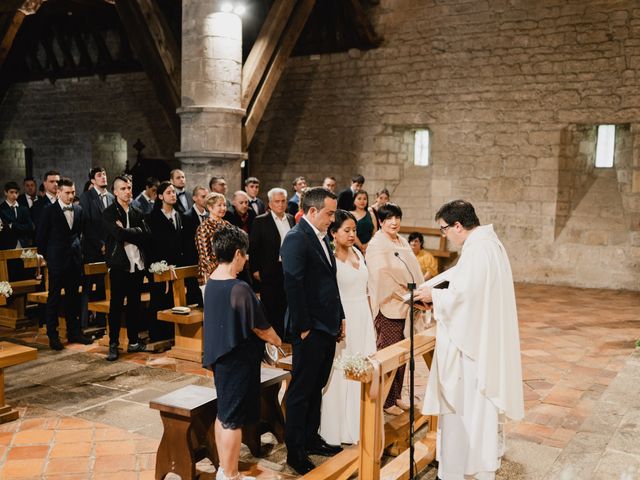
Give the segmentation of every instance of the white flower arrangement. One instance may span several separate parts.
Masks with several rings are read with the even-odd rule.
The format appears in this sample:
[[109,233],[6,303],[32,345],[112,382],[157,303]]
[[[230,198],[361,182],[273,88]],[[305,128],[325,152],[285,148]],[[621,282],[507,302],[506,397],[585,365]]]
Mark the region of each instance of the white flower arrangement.
[[360,377],[365,374],[371,366],[369,358],[359,353],[357,353],[353,355],[344,354],[337,358],[334,362],[335,367],[342,370],[347,374],[353,377]]
[[30,249],[24,249],[21,253],[20,259],[34,259],[38,257],[36,250]]
[[13,292],[12,288],[9,282],[5,281],[1,281],[0,284],[0,295],[2,295],[7,298],[11,296]]
[[155,274],[160,274],[164,273],[173,269],[175,269],[175,265],[170,265],[164,260],[161,261],[152,263],[149,267],[149,272]]

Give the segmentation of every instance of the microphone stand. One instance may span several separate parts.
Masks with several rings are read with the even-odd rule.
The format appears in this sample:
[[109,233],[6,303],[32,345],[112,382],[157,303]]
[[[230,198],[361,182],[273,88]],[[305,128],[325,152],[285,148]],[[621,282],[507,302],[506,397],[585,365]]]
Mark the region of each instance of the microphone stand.
[[414,480],[415,476],[417,472],[414,473],[414,457],[415,451],[414,434],[414,423],[415,413],[414,409],[415,387],[415,369],[414,346],[414,292],[416,288],[415,280],[411,271],[405,262],[400,256],[398,251],[393,253],[403,264],[409,273],[411,278],[415,282],[408,282],[407,287],[410,293],[409,305],[410,307],[410,356],[409,361],[410,383],[409,427],[409,461],[410,465],[409,474],[409,479]]

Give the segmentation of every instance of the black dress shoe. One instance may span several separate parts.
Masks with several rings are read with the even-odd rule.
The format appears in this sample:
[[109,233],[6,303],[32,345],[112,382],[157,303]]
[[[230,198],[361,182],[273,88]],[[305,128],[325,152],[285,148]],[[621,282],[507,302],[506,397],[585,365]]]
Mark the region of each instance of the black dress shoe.
[[76,343],[85,345],[89,345],[93,343],[93,340],[90,338],[85,336],[85,335],[81,333],[79,334],[73,335],[69,335],[68,340],[69,343]]
[[118,344],[110,344],[109,347],[109,352],[106,358],[109,361],[113,361],[117,360],[119,355]]
[[310,454],[324,456],[332,456],[340,452],[344,449],[341,446],[328,444],[321,436],[312,444],[306,447],[306,451]]
[[60,351],[64,349],[64,345],[62,343],[59,338],[50,338],[49,341],[50,348],[53,350]]
[[133,344],[129,343],[127,350],[128,353],[142,352],[146,351],[146,345],[140,340],[138,340],[138,342]]
[[297,472],[298,474],[303,475],[313,470],[315,466],[309,458],[306,452],[298,450],[300,451],[289,452],[287,456],[287,464]]

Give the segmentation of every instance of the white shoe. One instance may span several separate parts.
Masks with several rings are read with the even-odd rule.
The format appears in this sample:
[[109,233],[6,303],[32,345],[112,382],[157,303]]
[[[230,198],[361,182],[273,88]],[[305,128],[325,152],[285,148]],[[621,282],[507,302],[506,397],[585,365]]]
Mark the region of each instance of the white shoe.
[[239,473],[233,477],[230,477],[226,476],[222,468],[220,467],[219,467],[216,473],[216,480],[257,480],[256,477],[250,476],[245,476],[240,473]]

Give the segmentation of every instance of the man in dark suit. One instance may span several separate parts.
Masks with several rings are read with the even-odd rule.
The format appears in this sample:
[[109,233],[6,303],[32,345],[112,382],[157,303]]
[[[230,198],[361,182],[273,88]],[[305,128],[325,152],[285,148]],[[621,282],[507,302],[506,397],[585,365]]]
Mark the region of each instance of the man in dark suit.
[[255,211],[256,216],[262,214],[266,212],[266,206],[262,200],[258,196],[260,188],[260,182],[258,178],[254,177],[250,177],[245,180],[245,185],[244,189],[249,197],[249,207]]
[[250,269],[254,279],[260,282],[260,297],[263,304],[269,321],[280,338],[284,338],[284,317],[287,305],[284,289],[284,281],[280,248],[288,231],[296,225],[293,216],[285,212],[287,204],[287,191],[281,188],[273,188],[268,193],[270,211],[257,217],[254,221],[250,235],[249,258]]
[[[190,210],[183,215],[183,232],[182,236],[184,244],[183,248],[184,262],[185,265],[198,265],[198,254],[195,239],[196,231],[200,224],[208,219],[209,213],[206,207],[206,202],[209,191],[204,187],[200,186],[196,186],[193,191],[192,199],[194,203]],[[192,304],[196,303],[199,305],[203,305],[202,296],[202,292],[199,287],[197,278],[185,280],[187,292],[187,303]]]
[[45,208],[57,201],[58,187],[58,181],[60,180],[60,176],[59,172],[52,170],[45,172],[43,184],[44,188],[44,196],[39,200],[35,202],[31,210],[31,214],[36,230],[36,236],[38,227],[39,229],[40,218]]
[[[103,228],[102,211],[114,202],[115,197],[107,191],[107,177],[106,170],[101,167],[93,167],[88,174],[92,186],[80,196],[80,204],[83,210],[83,263],[104,262],[105,248],[105,234]],[[95,277],[84,277],[81,301],[81,323],[84,328],[88,325],[88,303],[91,297],[95,299],[104,298],[104,281],[102,275]]]
[[294,179],[292,183],[293,188],[295,192],[293,196],[289,199],[287,207],[287,212],[295,217],[299,209],[300,199],[302,192],[307,186],[307,179],[303,176],[299,176]]
[[174,187],[176,192],[177,200],[174,208],[181,214],[183,214],[190,210],[193,204],[193,200],[186,190],[186,180],[184,172],[178,169],[175,169],[170,172],[170,180]]
[[359,174],[355,174],[351,179],[351,187],[346,189],[339,193],[338,198],[338,209],[346,210],[347,211],[351,211],[355,209],[353,203],[356,195],[362,188],[365,182],[365,178]]
[[72,343],[90,344],[93,342],[82,334],[78,317],[80,304],[79,290],[82,268],[81,238],[83,221],[82,208],[78,205],[72,205],[75,194],[75,186],[69,178],[62,178],[57,182],[59,198],[56,203],[50,205],[42,211],[40,222],[36,235],[36,242],[39,253],[43,255],[47,263],[48,270],[49,286],[45,317],[50,347],[56,351],[64,348],[58,336],[58,312],[61,299],[61,290],[64,289],[65,316],[68,340]]
[[249,207],[249,197],[246,192],[240,190],[235,192],[232,198],[232,203],[233,209],[227,211],[224,218],[226,220],[233,225],[243,230],[249,235],[256,215],[254,210]]
[[322,391],[330,376],[337,342],[344,335],[344,315],[336,278],[336,263],[326,235],[328,227],[334,219],[337,206],[336,195],[321,187],[306,189],[302,204],[304,215],[298,224],[286,235],[281,249],[284,277],[284,286],[288,304],[285,325],[288,340],[292,343],[293,353],[292,379],[288,390],[285,441],[288,450],[287,463],[300,474],[305,474],[315,467],[307,455],[312,454],[329,456],[342,451],[341,447],[328,445],[319,434]]
[[145,188],[131,203],[132,206],[141,211],[144,215],[148,215],[152,211],[154,203],[157,197],[157,188],[160,182],[156,177],[148,177],[145,181]]
[[225,177],[220,175],[215,175],[210,178],[209,184],[209,188],[211,192],[219,193],[224,196],[226,201],[227,211],[233,210],[233,207],[230,201],[226,196],[228,187]]
[[105,233],[107,255],[106,260],[108,266],[111,286],[111,295],[109,312],[109,346],[108,361],[115,361],[119,355],[119,334],[124,303],[126,298],[126,321],[128,341],[127,352],[140,352],[146,350],[146,346],[138,337],[141,325],[140,296],[144,278],[145,264],[145,248],[150,239],[150,231],[143,219],[142,213],[136,208],[130,205],[132,196],[132,183],[128,176],[117,176],[113,182],[112,188],[116,201],[103,211],[103,226]]
[[34,230],[34,226],[28,208],[18,203],[17,201],[19,190],[19,185],[15,182],[11,181],[6,184],[4,188],[5,200],[0,206],[0,218],[7,229],[6,247],[11,249],[27,247],[32,244]]
[[37,185],[33,177],[26,177],[23,181],[23,187],[24,193],[20,194],[17,200],[19,204],[25,206],[30,211],[33,206],[39,199],[37,192]]

